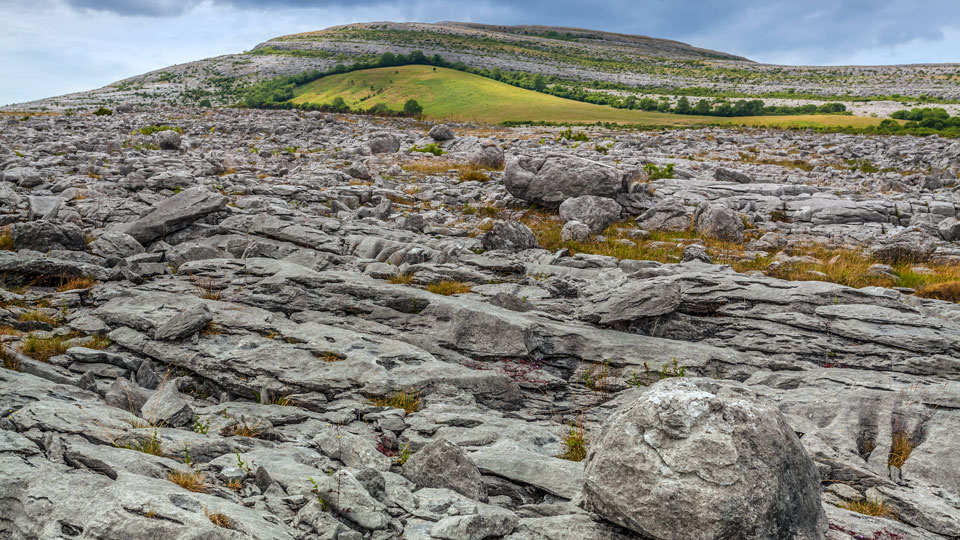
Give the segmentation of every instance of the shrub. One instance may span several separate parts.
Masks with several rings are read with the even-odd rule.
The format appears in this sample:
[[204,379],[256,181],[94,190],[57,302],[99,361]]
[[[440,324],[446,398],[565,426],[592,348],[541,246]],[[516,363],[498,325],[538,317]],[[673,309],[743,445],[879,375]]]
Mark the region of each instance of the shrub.
[[182,128],[174,126],[160,125],[152,125],[154,124],[139,129],[135,131],[143,135],[148,136],[153,134],[157,132],[166,131],[174,131],[178,133],[182,133],[183,132]]
[[111,115],[113,114],[112,110],[105,108],[101,106],[92,114],[99,116]]
[[648,175],[648,179],[651,181],[661,179],[670,179],[674,178],[674,164],[668,164],[662,168],[652,163],[648,163],[642,168]]
[[440,156],[447,153],[435,143],[429,143],[423,147],[415,146],[411,147],[411,151],[425,153],[430,153],[436,156]]
[[570,128],[565,129],[567,130],[561,132],[557,138],[558,142],[566,138],[569,141],[573,141],[584,142],[589,141],[589,137],[584,133],[579,131],[575,132]]
[[410,99],[405,102],[403,109],[404,113],[410,116],[418,116],[423,113],[423,109],[421,105],[414,99]]

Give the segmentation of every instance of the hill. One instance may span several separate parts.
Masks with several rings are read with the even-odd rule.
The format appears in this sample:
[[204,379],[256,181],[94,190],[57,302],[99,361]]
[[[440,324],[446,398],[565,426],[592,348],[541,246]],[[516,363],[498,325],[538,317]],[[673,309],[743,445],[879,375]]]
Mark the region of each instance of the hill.
[[405,54],[418,50],[467,67],[539,74],[567,85],[587,88],[610,87],[620,92],[777,98],[796,100],[836,100],[839,95],[855,99],[911,101],[925,100],[960,100],[960,67],[954,64],[911,66],[848,66],[842,67],[780,66],[757,63],[743,57],[670,40],[567,27],[533,26],[501,26],[457,22],[423,23],[376,22],[344,25],[313,32],[281,36],[259,44],[248,51],[180,64],[125,79],[96,90],[45,99],[5,108],[9,110],[79,110],[119,103],[184,106],[236,104],[246,88],[257,81],[314,70],[326,71],[339,64],[349,65],[377,58],[384,53]]
[[396,67],[372,69],[327,76],[297,88],[291,101],[296,104],[307,103],[326,104],[341,96],[351,109],[368,109],[379,103],[399,112],[407,99],[416,99],[424,109],[424,114],[428,119],[497,123],[508,121],[530,121],[584,123],[605,122],[632,124],[681,126],[711,124],[762,125],[837,125],[861,127],[878,124],[881,120],[874,118],[823,115],[811,116],[767,116],[722,118],[705,116],[681,115],[622,109],[570,100],[517,87],[476,75],[440,67],[411,65]]

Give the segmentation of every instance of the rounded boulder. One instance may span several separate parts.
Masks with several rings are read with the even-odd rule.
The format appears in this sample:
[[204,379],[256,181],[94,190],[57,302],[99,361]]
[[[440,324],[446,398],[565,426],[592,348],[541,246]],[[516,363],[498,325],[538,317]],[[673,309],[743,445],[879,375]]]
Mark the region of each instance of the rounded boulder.
[[584,477],[582,506],[612,522],[652,538],[666,540],[758,539],[809,540],[823,538],[829,524],[820,503],[820,479],[815,465],[776,406],[740,383],[698,378],[669,378],[652,385],[640,398],[616,411],[604,424],[588,453]]

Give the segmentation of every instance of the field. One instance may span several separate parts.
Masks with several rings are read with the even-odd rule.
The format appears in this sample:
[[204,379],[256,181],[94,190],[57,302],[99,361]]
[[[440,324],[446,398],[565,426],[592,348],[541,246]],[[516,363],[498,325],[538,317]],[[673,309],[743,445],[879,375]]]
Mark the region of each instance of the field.
[[658,126],[727,125],[798,126],[802,127],[835,126],[864,127],[879,124],[878,118],[825,115],[725,117],[692,116],[621,109],[569,100],[516,87],[476,75],[449,69],[418,65],[406,66],[365,70],[325,77],[296,89],[292,103],[330,103],[335,97],[342,97],[349,107],[367,109],[381,102],[394,110],[400,110],[407,99],[414,98],[420,103],[427,119],[497,123],[508,121],[539,121],[565,123],[585,123],[604,122]]

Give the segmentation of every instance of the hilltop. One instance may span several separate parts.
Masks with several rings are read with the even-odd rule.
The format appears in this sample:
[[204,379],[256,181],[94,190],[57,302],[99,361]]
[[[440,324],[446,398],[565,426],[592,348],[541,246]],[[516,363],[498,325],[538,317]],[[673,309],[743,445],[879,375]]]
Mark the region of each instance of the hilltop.
[[[953,64],[898,66],[810,67],[761,64],[736,55],[669,40],[574,28],[542,26],[499,26],[462,22],[420,23],[375,22],[344,25],[313,32],[281,36],[259,44],[248,51],[180,64],[125,79],[99,89],[10,106],[8,110],[51,110],[80,109],[120,103],[175,106],[228,105],[238,102],[249,85],[264,79],[368,61],[385,53],[402,54],[418,51],[472,68],[494,69],[543,75],[576,87],[611,86],[619,91],[656,94],[761,97],[789,100],[790,104],[827,99],[907,101],[960,99],[960,66]],[[875,112],[888,113],[891,107],[881,108]],[[893,103],[893,108],[903,108],[903,103]]]

